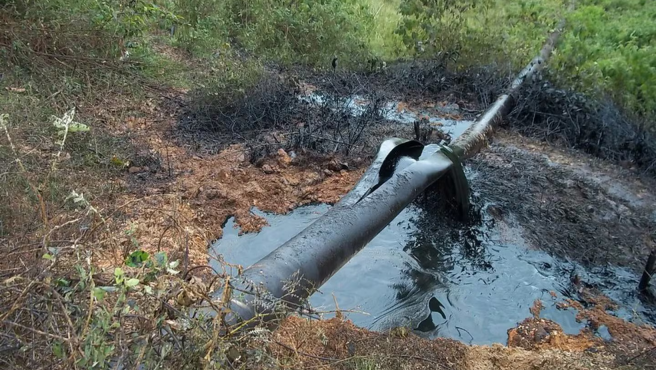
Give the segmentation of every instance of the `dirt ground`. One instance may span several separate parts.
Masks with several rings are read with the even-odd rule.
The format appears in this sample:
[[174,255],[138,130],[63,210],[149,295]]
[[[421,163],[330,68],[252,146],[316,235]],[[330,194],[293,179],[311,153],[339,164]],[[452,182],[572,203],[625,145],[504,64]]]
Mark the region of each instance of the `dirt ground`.
[[610,264],[628,267],[640,272],[648,255],[654,246],[653,235],[656,223],[655,181],[647,177],[640,177],[631,169],[611,164],[571,150],[560,149],[501,130],[495,138],[495,144],[472,159],[470,166],[480,175],[472,180],[476,186],[495,207],[497,217],[508,216],[506,221],[519,223],[524,229],[524,235],[536,249],[544,250],[557,256],[570,258],[589,266]]
[[[207,264],[207,247],[210,242],[221,237],[222,227],[227,218],[234,215],[242,232],[254,232],[267,222],[250,211],[253,206],[268,212],[285,213],[300,205],[316,202],[334,203],[354,185],[363,172],[362,159],[353,158],[349,161],[339,156],[305,156],[286,153],[283,149],[254,165],[250,163],[247,150],[242,144],[229,145],[214,154],[200,153],[184,146],[172,132],[178,113],[166,99],[160,106],[151,100],[152,104],[142,104],[134,115],[118,122],[111,111],[93,112],[95,116],[105,117],[113,135],[128,136],[136,147],[143,148],[131,162],[124,177],[116,180],[118,187],[127,189],[112,203],[130,205],[120,209],[120,219],[125,220],[124,228],[133,227],[135,237],[141,249],[149,252],[163,250],[173,254],[174,258],[186,253],[180,246],[188,247],[190,264]],[[96,258],[102,265],[111,266],[122,257],[104,254]],[[182,93],[172,92],[168,99],[182,99]],[[104,209],[113,210],[113,204],[99,204]],[[107,102],[98,106],[114,106],[118,103]]]
[[[349,158],[308,156],[301,153],[293,157],[282,149],[256,165],[250,163],[244,145],[232,145],[214,154],[199,155],[181,146],[171,135],[172,115],[156,107],[153,112],[162,118],[130,126],[134,139],[166,158],[158,168],[130,167],[125,180],[129,191],[123,202],[140,199],[126,216],[138,225],[140,245],[149,250],[180,244],[165,233],[174,218],[183,224],[190,241],[189,258],[196,264],[206,264],[208,242],[221,236],[222,223],[231,215],[235,215],[243,232],[254,232],[264,225],[264,221],[251,213],[250,208],[255,206],[264,211],[284,213],[300,205],[315,202],[333,203],[350,190],[365,169],[366,158],[349,165]],[[649,211],[654,209],[653,181],[648,179],[639,179],[628,169],[605,163],[575,152],[555,148],[502,131],[489,149],[472,160],[470,166],[484,175],[474,180],[496,202],[500,217],[511,214],[524,222],[529,218],[547,220],[525,230],[535,247],[592,264],[610,262],[637,268],[649,249]],[[578,369],[647,368],[656,357],[648,351],[656,345],[656,332],[653,328],[636,326],[606,313],[603,306],[594,305],[590,309],[570,301],[569,307],[580,310],[579,316],[598,325],[606,325],[613,339],[609,344],[587,330],[575,336],[564,334],[557,324],[535,315],[509,330],[507,345],[469,346],[447,339],[425,340],[403,330],[381,333],[370,332],[338,319],[311,321],[296,317],[289,318],[265,343],[277,366],[284,368],[356,368],[373,364],[375,368],[404,369]],[[586,242],[599,233],[592,229],[604,229],[594,245]],[[565,228],[568,232],[555,232],[551,225]],[[267,365],[250,362],[250,366],[259,367]]]

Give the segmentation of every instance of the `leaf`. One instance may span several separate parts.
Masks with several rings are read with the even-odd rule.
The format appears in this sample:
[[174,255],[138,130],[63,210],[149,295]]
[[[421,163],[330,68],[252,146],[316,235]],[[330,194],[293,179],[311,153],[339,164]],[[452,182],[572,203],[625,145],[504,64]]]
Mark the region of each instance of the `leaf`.
[[128,279],[125,284],[128,287],[133,287],[139,284],[139,279],[133,278],[132,279]]
[[156,267],[163,268],[161,267],[166,267],[168,263],[168,258],[165,252],[159,252],[155,254]]
[[106,292],[104,289],[100,288],[94,288],[92,293],[94,297],[97,300],[101,302],[103,301],[106,294]]
[[119,167],[128,167],[130,163],[129,161],[125,160],[123,160],[115,156],[113,156],[110,161],[111,164],[116,166]]
[[151,295],[153,294],[153,290],[151,286],[145,285],[144,288],[145,293]]
[[148,253],[142,250],[138,250],[138,251],[133,252],[126,258],[125,263],[127,266],[132,267],[137,267],[141,266],[144,262],[148,261],[149,257],[150,257]]
[[90,127],[82,123],[74,122],[69,126],[69,131],[72,132],[86,132],[90,131]]
[[71,199],[72,199],[75,204],[82,203],[86,204],[86,201],[83,195],[84,194],[79,194],[74,190],[67,196],[66,200]]
[[72,133],[75,132],[79,132],[90,131],[90,129],[87,125],[77,122],[73,121],[75,114],[75,108],[73,108],[65,113],[63,117],[61,118],[54,116],[50,116],[53,120],[53,126],[59,129],[58,134],[61,135],[65,134],[67,130]]
[[60,342],[54,342],[52,345],[52,351],[55,356],[60,359],[63,359],[64,357],[64,350]]
[[115,292],[119,289],[117,287],[113,286],[99,286],[101,287],[97,287],[97,288],[102,290],[106,292]]
[[69,287],[71,282],[69,280],[62,278],[60,278],[55,280],[55,285],[59,287]]
[[43,259],[50,260],[50,261],[54,260],[54,258],[51,254],[47,254],[47,253],[42,256]]
[[118,268],[115,268],[114,274],[116,283],[119,284],[123,283],[124,279],[124,273],[122,269],[117,267]]

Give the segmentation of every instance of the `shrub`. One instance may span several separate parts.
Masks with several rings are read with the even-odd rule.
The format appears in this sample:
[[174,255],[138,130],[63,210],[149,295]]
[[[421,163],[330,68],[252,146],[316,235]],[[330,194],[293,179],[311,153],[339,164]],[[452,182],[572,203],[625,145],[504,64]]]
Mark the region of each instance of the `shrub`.
[[[180,0],[175,5],[184,20],[184,31],[179,38],[182,43],[199,43],[204,46],[212,45],[209,39],[234,42],[246,50],[260,56],[286,63],[300,63],[329,66],[332,56],[336,55],[349,62],[363,60],[368,56],[366,30],[371,24],[373,18],[367,6],[356,0],[254,0],[247,2],[236,0],[219,1],[213,0],[200,0],[184,1]],[[195,48],[190,44],[186,44],[187,48]]]
[[643,0],[581,0],[574,12],[566,10],[570,2],[561,0],[501,2],[496,0],[439,1],[435,0],[403,0],[400,10],[403,18],[397,31],[403,38],[405,45],[417,54],[431,57],[448,55],[456,62],[455,67],[462,68],[491,64],[511,67],[509,72],[516,72],[536,54],[559,20],[565,16],[566,28],[551,63],[551,76],[561,87],[572,88],[597,98],[609,96],[627,110],[639,115],[653,117],[656,113],[656,24],[656,3]]
[[656,21],[656,4],[639,0],[584,0],[578,9],[568,16],[568,31],[564,36],[554,60],[553,67],[556,77],[562,84],[566,84],[586,93],[598,96],[609,95],[626,109],[630,110],[639,115],[656,116]]

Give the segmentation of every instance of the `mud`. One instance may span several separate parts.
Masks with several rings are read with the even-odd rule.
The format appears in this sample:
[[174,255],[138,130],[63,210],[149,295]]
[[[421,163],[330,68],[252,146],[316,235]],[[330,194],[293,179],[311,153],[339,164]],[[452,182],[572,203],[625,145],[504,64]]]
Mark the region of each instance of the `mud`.
[[[142,105],[125,109],[125,102],[100,102],[103,111],[87,113],[103,118],[106,130],[116,136],[127,137],[140,149],[122,175],[106,181],[126,191],[106,199],[98,197],[95,204],[112,217],[111,225],[135,232],[119,241],[124,250],[133,250],[132,237],[147,251],[165,250],[175,259],[188,258],[191,266],[207,264],[207,244],[221,236],[221,227],[232,214],[243,231],[258,231],[265,221],[250,211],[253,206],[268,212],[284,213],[302,204],[334,202],[351,190],[383,136],[413,137],[412,126],[386,125],[386,119],[372,112],[363,119],[347,119],[348,125],[335,126],[345,111],[315,113],[275,111],[289,102],[300,84],[295,84],[258,106],[248,105],[262,95],[255,94],[224,112],[245,125],[263,109],[274,119],[236,130],[228,126],[216,127],[218,112],[205,117],[189,116],[189,98],[181,91],[154,94]],[[541,141],[520,138],[508,132],[500,132],[494,145],[468,163],[484,175],[470,179],[493,196],[492,215],[507,222],[521,221],[533,247],[592,266],[610,264],[639,269],[651,246],[649,236],[654,231],[654,182],[639,178],[633,170],[600,162],[587,155],[543,145]],[[627,365],[642,368],[654,363],[648,348],[655,346],[652,330],[607,314],[603,305],[570,303],[582,319],[608,328],[614,347],[587,333],[569,336],[551,322],[535,317],[521,324],[510,337],[509,346],[468,346],[449,339],[425,340],[401,329],[386,333],[373,333],[338,318],[319,322],[290,317],[278,331],[255,345],[254,353],[265,347],[280,368],[353,368],[372,357],[380,368],[402,369],[604,369]],[[428,100],[455,103],[470,118],[497,94],[500,80],[482,72],[476,79],[448,74],[439,68],[394,68],[371,76],[368,83],[343,75],[314,85],[349,95],[358,90],[375,102],[381,94],[423,104]],[[98,250],[93,260],[107,267],[123,263],[122,250]],[[261,368],[271,365],[247,356],[243,361]],[[315,131],[305,131],[307,122],[323,121]],[[371,86],[392,89],[378,95],[371,93]],[[401,86],[394,90],[390,86],[397,83]]]
[[[500,369],[504,370],[517,369],[615,369],[614,356],[592,351],[566,351],[551,349],[539,349],[529,350],[498,345],[490,346],[467,346],[459,342],[446,339],[426,340],[400,330],[387,333],[372,333],[357,327],[351,323],[337,318],[318,322],[292,317],[284,322],[282,326],[265,342],[271,357],[264,359],[245,355],[233,366],[244,365],[248,368],[268,368],[272,366],[285,369],[309,368],[334,369],[372,368],[381,369],[450,369],[475,370]],[[254,345],[261,345],[257,340]]]
[[653,179],[639,179],[633,172],[610,165],[571,151],[548,149],[538,142],[512,136],[507,133],[499,133],[497,139],[498,145],[494,145],[474,158],[470,165],[483,175],[472,179],[498,208],[498,217],[503,218],[512,214],[525,228],[525,236],[535,248],[578,261],[589,266],[610,264],[629,267],[637,271],[641,268],[652,246],[651,236],[655,226],[652,213],[656,206],[651,188],[655,189]]

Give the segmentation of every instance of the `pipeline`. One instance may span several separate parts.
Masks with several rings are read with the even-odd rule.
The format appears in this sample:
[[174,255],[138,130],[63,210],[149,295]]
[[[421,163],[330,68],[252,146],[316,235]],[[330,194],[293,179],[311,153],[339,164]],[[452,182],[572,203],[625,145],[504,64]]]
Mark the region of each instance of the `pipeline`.
[[215,292],[215,297],[224,296],[224,303],[228,306],[222,314],[224,322],[229,327],[245,328],[260,324],[275,324],[290,311],[301,308],[305,300],[332,276],[369,242],[423,191],[448,173],[452,179],[461,213],[466,215],[469,202],[469,189],[461,161],[471,157],[484,147],[492,134],[494,124],[502,120],[509,112],[523,83],[543,68],[561,32],[562,25],[552,34],[538,56],[523,69],[505,93],[469,128],[449,146],[445,146],[424,159],[418,160],[425,146],[418,142],[396,138],[385,140],[372,164],[352,190],[324,215],[294,237],[248,268],[231,282],[231,294],[227,298],[225,292]]

